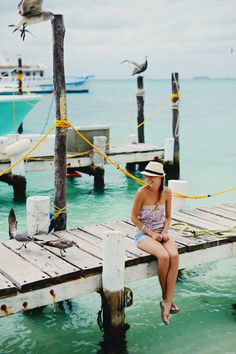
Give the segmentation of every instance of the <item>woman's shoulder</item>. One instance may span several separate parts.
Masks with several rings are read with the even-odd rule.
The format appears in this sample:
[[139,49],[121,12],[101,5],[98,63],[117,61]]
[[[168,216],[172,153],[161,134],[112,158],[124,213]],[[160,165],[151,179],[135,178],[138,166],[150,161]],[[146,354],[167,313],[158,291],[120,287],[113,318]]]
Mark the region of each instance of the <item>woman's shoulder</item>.
[[166,187],[163,189],[166,199],[171,197],[172,196],[172,192],[170,188],[168,187]]
[[139,195],[144,195],[146,193],[147,187],[148,186],[142,186],[137,190],[136,194]]

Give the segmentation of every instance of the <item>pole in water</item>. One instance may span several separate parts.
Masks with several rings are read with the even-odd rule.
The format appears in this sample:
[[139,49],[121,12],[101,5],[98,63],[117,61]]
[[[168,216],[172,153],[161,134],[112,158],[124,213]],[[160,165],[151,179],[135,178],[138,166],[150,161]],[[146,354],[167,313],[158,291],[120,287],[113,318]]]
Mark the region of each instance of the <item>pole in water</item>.
[[179,99],[180,101],[179,92],[179,74],[177,73],[172,73],[171,80],[172,78],[172,132],[174,140],[174,157],[173,162],[174,172],[176,176],[176,178],[179,178],[180,172],[180,159],[179,152],[180,148],[179,139]]
[[[55,91],[56,113],[56,117],[57,121],[67,119],[67,112],[66,91],[65,84],[64,61],[64,40],[65,30],[62,15],[55,15],[52,21],[53,41],[53,75]],[[55,221],[55,225],[54,230],[57,231],[66,229],[66,221],[67,217],[66,210],[66,143],[67,129],[58,127],[57,126],[55,134],[55,160],[54,164],[55,168],[55,187],[54,204],[55,208],[54,212],[55,214],[59,213]]]
[[[18,59],[18,60],[17,79],[18,77],[18,95],[22,95],[23,94],[22,87],[23,76],[22,65],[22,60],[20,56]],[[23,123],[21,123],[18,128],[17,131],[20,134],[24,133],[23,132]]]
[[137,108],[138,110],[137,115],[138,133],[138,143],[143,143],[145,142],[144,131],[144,95],[143,80],[143,76],[138,76],[137,79],[137,91],[136,95],[137,99]]

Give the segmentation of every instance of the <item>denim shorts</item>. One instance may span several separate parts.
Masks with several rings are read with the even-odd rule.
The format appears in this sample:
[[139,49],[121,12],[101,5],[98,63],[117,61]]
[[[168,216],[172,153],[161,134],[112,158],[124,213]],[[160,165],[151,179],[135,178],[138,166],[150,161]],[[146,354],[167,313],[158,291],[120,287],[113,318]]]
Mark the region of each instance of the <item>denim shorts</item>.
[[139,246],[139,244],[141,241],[142,240],[147,237],[151,237],[147,234],[145,233],[139,233],[141,234],[137,234],[134,236],[135,240],[134,240],[137,246]]

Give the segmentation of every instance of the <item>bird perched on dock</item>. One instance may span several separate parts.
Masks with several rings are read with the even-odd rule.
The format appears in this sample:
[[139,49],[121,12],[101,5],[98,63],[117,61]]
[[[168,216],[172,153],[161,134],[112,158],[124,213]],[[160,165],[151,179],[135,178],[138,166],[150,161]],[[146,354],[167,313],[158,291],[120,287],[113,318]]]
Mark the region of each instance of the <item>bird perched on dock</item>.
[[127,60],[122,61],[120,64],[122,64],[126,62],[130,64],[133,64],[135,67],[132,73],[132,76],[138,74],[142,73],[143,72],[147,69],[148,64],[147,60],[147,56],[145,56],[145,62],[143,64],[139,64],[133,61]]
[[30,236],[27,232],[21,232],[17,230],[17,222],[15,214],[13,209],[11,207],[9,214],[8,220],[9,224],[9,237],[10,239],[14,239],[17,241],[23,243],[21,244],[23,245],[16,250],[21,250],[24,246],[25,250],[27,248],[27,244],[28,242],[43,241],[42,239],[39,239],[34,236]]
[[20,0],[18,4],[18,12],[22,17],[22,18],[15,26],[13,32],[14,32],[18,30],[22,27],[21,37],[23,40],[25,39],[26,27],[27,26],[45,21],[54,19],[54,14],[51,12],[42,11],[42,6],[43,0]]
[[62,254],[62,252],[66,253],[66,249],[69,248],[71,248],[73,246],[79,247],[75,241],[72,241],[60,238],[60,239],[48,241],[43,242],[39,245],[49,246],[50,247],[54,247],[60,249],[60,253],[61,257],[65,257],[66,256]]

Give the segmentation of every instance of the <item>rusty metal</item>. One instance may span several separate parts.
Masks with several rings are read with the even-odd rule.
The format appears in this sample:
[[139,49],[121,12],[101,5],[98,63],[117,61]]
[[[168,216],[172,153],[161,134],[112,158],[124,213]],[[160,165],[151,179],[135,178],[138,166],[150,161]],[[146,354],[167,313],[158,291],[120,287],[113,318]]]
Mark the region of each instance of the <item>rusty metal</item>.
[[26,302],[23,302],[22,307],[23,305],[24,310],[27,310],[28,302],[24,301]]
[[54,290],[52,288],[50,291],[50,295],[52,296],[54,302],[56,299],[56,294]]

